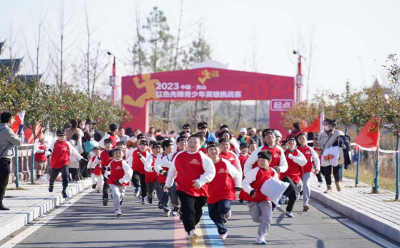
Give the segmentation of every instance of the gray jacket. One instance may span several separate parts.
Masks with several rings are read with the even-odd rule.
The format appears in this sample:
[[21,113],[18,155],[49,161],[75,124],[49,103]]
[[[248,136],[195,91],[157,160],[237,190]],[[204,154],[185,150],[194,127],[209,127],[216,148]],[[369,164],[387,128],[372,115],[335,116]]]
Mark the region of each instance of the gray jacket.
[[334,129],[331,134],[329,134],[325,131],[319,135],[318,144],[319,146],[323,151],[333,145],[333,143],[337,140],[339,136],[343,135],[345,134],[341,131],[336,129]]
[[0,157],[5,158],[11,159],[14,155],[14,147],[16,146],[20,146],[23,142],[25,137],[16,135],[13,131],[9,126],[8,124],[4,123],[0,123]]

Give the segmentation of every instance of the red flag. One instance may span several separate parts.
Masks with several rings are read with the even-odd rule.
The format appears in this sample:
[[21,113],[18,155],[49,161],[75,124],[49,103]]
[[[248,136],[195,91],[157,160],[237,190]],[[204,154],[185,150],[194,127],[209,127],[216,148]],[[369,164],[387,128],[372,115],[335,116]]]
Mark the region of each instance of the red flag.
[[323,125],[323,123],[324,113],[321,113],[314,122],[313,122],[308,126],[306,128],[302,129],[302,132],[314,132],[319,133],[323,131],[323,129],[321,128]]
[[370,120],[362,129],[357,137],[356,136],[355,142],[357,145],[363,148],[379,148],[379,128],[380,118],[373,117]]
[[11,125],[11,129],[15,132],[13,133],[19,133],[20,130],[22,130],[24,122],[25,110],[20,113],[16,114],[14,117],[14,121]]

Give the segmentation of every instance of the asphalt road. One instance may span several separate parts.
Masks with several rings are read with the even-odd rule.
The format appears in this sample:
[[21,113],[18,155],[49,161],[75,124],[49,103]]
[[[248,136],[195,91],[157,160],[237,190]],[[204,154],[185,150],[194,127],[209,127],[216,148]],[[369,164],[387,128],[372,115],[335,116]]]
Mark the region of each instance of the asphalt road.
[[[133,188],[130,187],[124,200],[123,207],[123,216],[117,219],[113,213],[112,202],[107,206],[102,206],[101,195],[93,191],[84,196],[72,205],[64,210],[17,244],[15,247],[21,248],[36,247],[111,247],[118,248],[133,247],[183,247],[187,245],[179,245],[179,233],[182,233],[182,226],[175,217],[163,217],[163,212],[157,208],[156,204],[150,205],[140,205],[138,198],[133,197]],[[315,247],[349,247],[353,248],[382,247],[368,238],[363,235],[343,224],[338,220],[332,218],[312,206],[308,212],[302,212],[302,205],[300,201],[295,204],[294,219],[284,217],[284,206],[275,210],[270,232],[267,237],[267,246],[282,247],[302,247],[306,248]],[[214,234],[217,230],[212,226],[202,221],[200,227],[204,241],[200,238],[200,244],[196,247],[248,247],[261,246],[256,244],[257,224],[251,221],[247,207],[234,201],[232,209],[232,216],[227,224],[229,236],[222,242],[216,239]],[[18,233],[24,234],[30,227],[28,227]],[[40,224],[40,219],[35,222]],[[313,205],[320,205],[320,202]],[[180,244],[185,241],[180,240]]]

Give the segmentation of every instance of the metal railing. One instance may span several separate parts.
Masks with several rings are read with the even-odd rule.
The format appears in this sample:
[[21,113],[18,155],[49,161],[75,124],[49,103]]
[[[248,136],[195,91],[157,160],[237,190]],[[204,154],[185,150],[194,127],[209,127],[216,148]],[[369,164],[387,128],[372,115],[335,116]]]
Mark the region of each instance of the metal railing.
[[11,167],[11,171],[9,179],[9,183],[14,183],[18,189],[20,181],[26,181],[30,180],[33,185],[34,181],[35,173],[34,150],[33,152],[34,147],[33,144],[24,144],[19,147],[15,147],[15,155],[12,160]]

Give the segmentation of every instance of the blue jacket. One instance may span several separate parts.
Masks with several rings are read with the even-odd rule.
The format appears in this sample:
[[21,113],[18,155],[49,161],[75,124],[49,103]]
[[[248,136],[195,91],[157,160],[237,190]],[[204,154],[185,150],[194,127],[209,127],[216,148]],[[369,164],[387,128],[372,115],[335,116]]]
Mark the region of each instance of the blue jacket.
[[207,133],[205,137],[206,139],[206,144],[207,144],[212,141],[217,142],[218,142],[218,141],[214,134],[210,133],[210,131],[207,131]]

